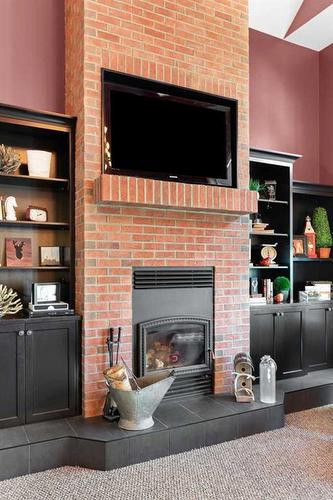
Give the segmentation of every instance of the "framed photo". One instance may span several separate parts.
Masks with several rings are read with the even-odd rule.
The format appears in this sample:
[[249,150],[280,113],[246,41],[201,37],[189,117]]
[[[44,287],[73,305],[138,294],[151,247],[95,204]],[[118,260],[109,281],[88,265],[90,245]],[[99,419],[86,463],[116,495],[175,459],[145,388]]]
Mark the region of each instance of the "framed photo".
[[63,246],[62,249],[62,265],[64,266],[68,266],[68,268],[71,264],[71,250],[69,246]]
[[58,282],[52,282],[48,283],[32,283],[31,303],[35,305],[40,304],[60,302],[61,288],[61,284]]
[[30,238],[6,238],[5,243],[6,263],[7,267],[32,267],[32,247]]
[[57,246],[47,246],[43,247],[40,247],[40,265],[43,266],[60,266],[61,264],[61,247]]
[[298,256],[306,256],[306,236],[304,235],[294,235],[293,238],[293,256],[297,257]]

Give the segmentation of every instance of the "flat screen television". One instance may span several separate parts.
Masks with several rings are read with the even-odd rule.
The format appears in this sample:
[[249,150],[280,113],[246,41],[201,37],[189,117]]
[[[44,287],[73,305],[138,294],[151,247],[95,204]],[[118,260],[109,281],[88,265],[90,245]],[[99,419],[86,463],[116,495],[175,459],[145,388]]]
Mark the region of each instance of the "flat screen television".
[[215,95],[107,70],[102,70],[103,96],[103,143],[104,173],[125,175],[183,182],[237,187],[237,101]]

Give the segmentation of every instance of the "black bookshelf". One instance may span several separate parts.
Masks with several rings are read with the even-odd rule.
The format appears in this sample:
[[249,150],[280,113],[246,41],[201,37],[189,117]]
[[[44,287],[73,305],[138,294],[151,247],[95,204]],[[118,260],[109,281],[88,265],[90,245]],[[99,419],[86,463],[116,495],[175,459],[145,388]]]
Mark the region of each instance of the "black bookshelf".
[[[258,202],[258,213],[260,214],[262,222],[270,224],[268,228],[274,230],[275,234],[265,233],[256,233],[250,230],[251,257],[250,276],[258,278],[259,286],[259,293],[262,293],[261,284],[263,279],[269,278],[273,280],[278,276],[285,276],[290,280],[291,286],[289,301],[293,302],[293,285],[292,232],[292,189],[293,167],[294,163],[300,156],[268,150],[250,149],[250,177],[259,179],[263,184],[265,180],[276,180],[276,200],[265,199],[261,193]],[[275,261],[278,265],[277,267],[266,267],[260,265],[261,256],[260,251],[263,243],[268,244],[277,244],[276,248],[277,254]]]
[[[319,206],[326,208],[332,231],[333,227],[333,186],[297,181],[293,181],[293,222],[294,234],[303,234],[305,225],[305,219],[308,214],[311,218],[315,208]],[[294,300],[298,302],[298,291],[303,290],[307,281],[322,281],[333,280],[333,251],[330,259],[311,259],[304,257],[296,257],[293,259],[294,267],[293,277],[294,285]]]

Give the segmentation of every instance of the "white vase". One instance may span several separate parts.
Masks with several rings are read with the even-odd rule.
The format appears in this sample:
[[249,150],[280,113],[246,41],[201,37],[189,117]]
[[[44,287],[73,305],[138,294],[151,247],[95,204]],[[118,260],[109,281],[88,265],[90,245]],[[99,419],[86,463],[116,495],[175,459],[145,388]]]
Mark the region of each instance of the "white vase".
[[45,151],[37,150],[27,150],[28,166],[29,175],[39,177],[49,177],[50,173],[51,157],[53,153]]

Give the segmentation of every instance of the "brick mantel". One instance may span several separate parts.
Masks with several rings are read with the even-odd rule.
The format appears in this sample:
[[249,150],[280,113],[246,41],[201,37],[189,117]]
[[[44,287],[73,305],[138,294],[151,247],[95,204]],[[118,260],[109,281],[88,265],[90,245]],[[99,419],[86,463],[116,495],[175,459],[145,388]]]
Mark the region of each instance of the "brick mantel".
[[[122,357],[132,363],[132,266],[212,266],[215,270],[215,318],[214,322],[215,364],[214,391],[221,392],[232,390],[233,356],[240,351],[247,351],[249,346],[248,263],[248,217],[241,215],[256,210],[255,194],[247,192],[249,175],[248,106],[248,0],[65,0],[66,28],[66,112],[78,116],[76,141],[76,310],[83,316],[82,348],[82,398],[84,416],[92,416],[101,413],[106,391],[102,373],[109,363],[105,341],[110,326],[123,326]],[[102,175],[101,68],[117,71],[231,98],[238,99],[238,159],[237,190],[210,186],[200,186]]]
[[94,196],[97,204],[149,206],[159,208],[165,208],[235,214],[247,214],[257,212],[257,196],[255,192],[242,189],[236,189],[205,185],[189,184],[123,176],[102,174],[94,182]]

